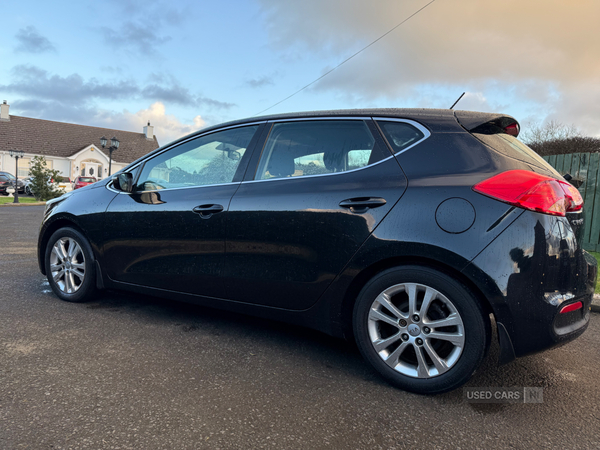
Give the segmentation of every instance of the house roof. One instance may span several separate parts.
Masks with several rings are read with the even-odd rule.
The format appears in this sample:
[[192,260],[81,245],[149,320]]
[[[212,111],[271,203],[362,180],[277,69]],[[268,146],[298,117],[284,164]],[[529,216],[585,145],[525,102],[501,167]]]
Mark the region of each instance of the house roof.
[[73,155],[89,145],[93,144],[100,149],[100,138],[104,135],[109,141],[114,135],[120,142],[119,148],[112,153],[113,161],[121,163],[130,163],[160,146],[155,135],[152,140],[148,140],[145,134],[112,129],[95,127],[10,115],[10,121],[0,121],[0,151],[21,150],[27,153],[58,157],[68,157]]

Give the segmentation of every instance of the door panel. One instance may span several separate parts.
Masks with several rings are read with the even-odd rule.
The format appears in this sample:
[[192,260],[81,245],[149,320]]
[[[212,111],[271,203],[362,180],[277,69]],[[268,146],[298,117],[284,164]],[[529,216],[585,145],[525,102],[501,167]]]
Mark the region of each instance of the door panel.
[[[387,149],[373,148],[372,155],[378,155],[379,162],[358,169],[350,165],[361,159],[363,166],[371,162],[368,154],[362,155],[351,145],[341,152],[343,156],[327,153],[334,146],[319,134],[323,132],[335,134],[335,130],[321,130],[318,134],[305,129],[293,136],[297,129],[278,142],[272,131],[255,175],[261,181],[243,182],[233,198],[229,210],[224,279],[226,283],[227,299],[295,310],[305,310],[315,303],[326,288],[399,199],[406,188],[406,180],[398,164]],[[295,165],[277,155],[278,145],[293,154]],[[357,149],[365,147],[364,138],[358,137],[351,142],[361,142]],[[309,171],[317,176],[303,176]],[[344,137],[353,132],[344,130]],[[373,140],[369,145],[376,147]]]
[[[218,297],[224,297],[222,280],[220,278],[223,262],[225,227],[228,203],[239,184],[212,186],[117,196],[106,211],[106,221],[111,224],[112,236],[105,242],[105,256],[108,276],[113,280],[182,292]],[[193,210],[204,205],[220,205],[222,211],[203,215]]]
[[133,194],[119,194],[107,208],[107,221],[110,225],[104,249],[108,276],[117,281],[213,297],[224,297],[223,281],[220,277],[223,269],[227,212],[231,198],[239,186],[235,179],[243,174],[252,148],[255,144],[258,125],[216,131],[182,143],[155,156],[142,165]]

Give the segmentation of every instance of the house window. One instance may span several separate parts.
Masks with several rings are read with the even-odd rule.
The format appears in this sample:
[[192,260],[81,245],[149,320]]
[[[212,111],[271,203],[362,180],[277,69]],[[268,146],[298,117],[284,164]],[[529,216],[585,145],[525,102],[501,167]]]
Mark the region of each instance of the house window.
[[25,178],[29,176],[30,162],[31,162],[30,158],[20,158],[18,161],[18,170],[17,177],[20,178]]

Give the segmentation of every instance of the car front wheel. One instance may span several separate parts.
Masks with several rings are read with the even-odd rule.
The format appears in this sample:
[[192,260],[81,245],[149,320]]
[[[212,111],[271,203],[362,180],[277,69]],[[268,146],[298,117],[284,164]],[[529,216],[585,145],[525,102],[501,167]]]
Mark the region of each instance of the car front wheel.
[[407,266],[387,270],[374,277],[361,291],[354,308],[353,323],[355,338],[362,354],[380,374],[402,389],[421,394],[436,394],[452,390],[466,383],[480,364],[487,350],[490,338],[490,323],[478,301],[465,286],[445,274],[429,268],[417,266]]
[[95,270],[93,253],[90,245],[86,238],[78,231],[72,228],[62,228],[53,233],[46,248],[45,257],[45,265],[47,277],[51,288],[58,297],[65,301],[78,302],[90,300],[96,291],[95,280]]

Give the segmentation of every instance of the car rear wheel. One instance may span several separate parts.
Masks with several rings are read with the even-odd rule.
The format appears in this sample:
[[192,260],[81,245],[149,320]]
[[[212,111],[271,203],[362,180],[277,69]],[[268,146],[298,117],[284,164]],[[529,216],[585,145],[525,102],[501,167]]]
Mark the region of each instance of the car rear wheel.
[[465,286],[445,274],[429,268],[416,266],[408,266],[387,270],[374,277],[361,291],[354,308],[353,323],[355,338],[362,354],[380,374],[402,389],[421,394],[434,394],[449,391],[466,383],[480,364],[487,350],[490,338],[490,324],[478,301]]
[[95,279],[95,265],[92,249],[86,238],[78,231],[72,228],[61,228],[52,235],[46,248],[45,257],[45,265],[47,277],[50,285],[55,294],[64,301],[79,302],[91,299],[96,292]]

